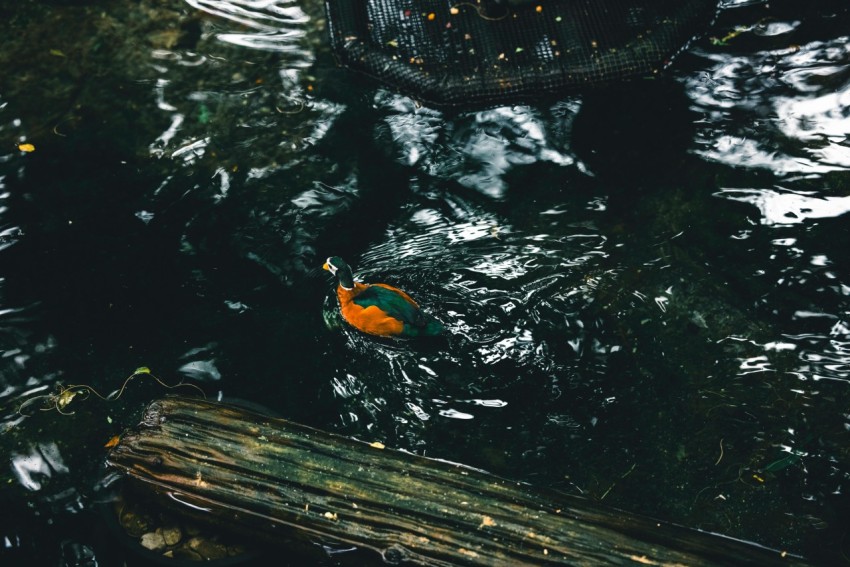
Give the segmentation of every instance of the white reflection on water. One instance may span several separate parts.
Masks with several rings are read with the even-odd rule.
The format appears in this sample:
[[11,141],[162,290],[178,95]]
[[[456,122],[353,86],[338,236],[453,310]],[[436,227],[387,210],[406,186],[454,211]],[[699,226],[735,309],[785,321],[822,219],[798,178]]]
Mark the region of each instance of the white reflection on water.
[[[737,376],[758,375],[763,376],[769,386],[779,392],[785,391],[799,396],[818,397],[823,408],[835,405],[843,412],[846,387],[850,382],[850,326],[845,319],[850,313],[844,313],[843,317],[827,313],[796,311],[793,318],[808,324],[815,332],[782,335],[777,340],[761,343],[743,337],[731,336],[726,340],[747,346],[738,358]],[[800,383],[819,384],[801,388]]]
[[714,195],[720,197],[755,205],[762,214],[761,223],[767,225],[782,225],[802,223],[809,219],[838,217],[850,211],[850,197],[822,197],[801,192],[783,191],[777,191],[769,189],[724,189]]
[[496,399],[472,399],[467,401],[478,406],[494,408],[499,408],[507,406],[508,402],[502,400]]
[[[798,156],[785,155],[771,148],[765,147],[763,141],[735,135],[720,135],[712,143],[711,147],[699,152],[702,157],[708,159],[731,165],[765,169],[769,170],[778,175],[801,174],[821,174],[843,169],[839,166],[823,163],[815,159],[808,159]],[[819,150],[813,150],[808,152],[812,158],[818,158]]]
[[449,418],[466,420],[473,419],[473,415],[462,412],[452,409],[446,409],[439,412],[441,416]]
[[[700,133],[698,155],[727,165],[769,170],[776,175],[800,174],[820,174],[850,169],[850,147],[846,144],[850,133],[850,39],[846,36],[827,41],[814,41],[800,46],[794,45],[778,50],[768,40],[768,33],[754,33],[765,38],[765,49],[748,53],[707,52],[699,54],[707,59],[709,71],[684,78],[696,110],[704,112],[705,119],[700,122],[707,125]],[[766,31],[792,32],[798,22],[789,22]]]
[[776,36],[790,33],[800,26],[801,22],[798,20],[787,22],[766,22],[755,27],[754,31],[757,35],[766,36]]
[[305,24],[309,19],[296,1],[288,0],[186,0],[187,4],[195,8],[239,23],[252,28],[270,31],[278,30],[292,24]]
[[53,442],[40,444],[36,446],[32,446],[28,454],[14,454],[11,459],[12,469],[20,484],[29,490],[34,491],[40,490],[45,480],[52,478],[54,474],[64,474],[69,472],[69,468],[65,464],[57,444]]
[[721,0],[720,5],[722,9],[738,8],[755,5],[762,4],[766,4],[768,0]]
[[[299,40],[303,38],[304,33],[299,31],[291,31],[282,33],[254,33],[248,34],[226,33],[218,34],[217,38],[222,41],[243,47],[252,49],[282,52],[293,54],[299,54],[303,53],[303,48],[292,40]],[[300,66],[307,67],[311,62],[309,61],[302,61]]]
[[548,109],[543,109],[521,105],[484,110],[461,115],[447,121],[440,111],[417,107],[409,98],[382,90],[376,94],[375,103],[386,110],[385,123],[378,128],[389,131],[398,161],[407,165],[416,165],[429,174],[439,178],[448,179],[495,199],[502,199],[509,185],[504,176],[516,168],[528,164],[546,162],[562,166],[570,166],[577,162],[569,146],[569,135],[571,123],[580,106],[579,101],[568,99]]
[[171,154],[172,158],[182,157],[183,160],[187,165],[192,163],[203,156],[209,143],[211,138],[205,136],[205,138],[188,143],[177,149]]
[[178,132],[184,120],[184,114],[176,113],[171,116],[171,123],[167,129],[151,144],[149,148],[152,155],[156,157],[161,157],[166,152],[162,149],[168,145]]
[[219,381],[222,376],[216,364],[216,360],[213,354],[217,346],[214,342],[201,347],[194,348],[183,354],[181,358],[188,361],[179,368],[178,372],[193,380],[204,382],[210,382]]
[[217,367],[214,360],[201,360],[199,361],[193,361],[185,364],[178,369],[179,372],[192,380],[203,382],[206,381],[217,381],[221,379],[221,374]]
[[[850,87],[840,91],[826,94],[811,99],[785,98],[777,101],[776,108],[778,123],[783,132],[790,137],[808,141],[820,141],[827,137],[835,137],[836,141],[844,141],[850,133]],[[850,65],[832,66],[820,70],[824,73],[837,74],[846,73]]]
[[247,33],[237,31],[216,34],[216,38],[224,42],[251,49],[272,51],[290,54],[301,60],[299,66],[306,67],[313,61],[301,44],[307,33],[306,25],[310,20],[309,16],[302,10],[298,3],[292,0],[274,0],[258,1],[236,0],[185,0],[188,4],[200,10],[233,21],[254,31]]

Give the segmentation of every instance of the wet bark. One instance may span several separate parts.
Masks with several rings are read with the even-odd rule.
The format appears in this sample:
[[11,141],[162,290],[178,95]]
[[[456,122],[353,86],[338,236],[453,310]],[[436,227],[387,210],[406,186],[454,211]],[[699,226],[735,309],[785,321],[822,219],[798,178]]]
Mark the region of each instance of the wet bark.
[[125,434],[108,455],[108,465],[125,473],[137,486],[184,504],[187,512],[202,510],[207,518],[272,539],[295,533],[307,538],[330,539],[376,550],[389,563],[408,562],[425,565],[671,564],[803,565],[802,559],[740,541],[685,528],[602,507],[584,499],[540,490],[527,484],[506,480],[466,466],[396,451],[237,408],[196,399],[171,397],[151,402],[140,425]]

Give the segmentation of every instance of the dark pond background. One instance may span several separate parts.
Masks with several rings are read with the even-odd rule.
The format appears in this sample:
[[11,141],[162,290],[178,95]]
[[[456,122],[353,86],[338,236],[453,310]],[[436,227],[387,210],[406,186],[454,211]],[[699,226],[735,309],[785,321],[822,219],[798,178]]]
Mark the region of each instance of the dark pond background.
[[[26,1],[0,4],[0,344],[1,560],[89,566],[99,559],[93,533],[107,439],[135,423],[147,401],[171,392],[145,374],[132,379],[118,400],[74,399],[66,406],[49,405],[58,385],[87,384],[106,396],[142,365],[168,385],[184,380],[203,387],[209,397],[247,400],[300,423],[421,454],[460,462],[635,512],[797,553],[821,564],[850,564],[850,252],[850,7],[843,1],[725,1],[715,26],[680,57],[664,78],[627,83],[544,103],[464,112],[437,112],[336,67],[327,47],[321,2],[220,0]],[[449,327],[449,338],[437,348],[371,340],[341,326],[333,314],[333,283],[319,267],[327,255],[343,255],[364,281],[383,281],[406,289]]]

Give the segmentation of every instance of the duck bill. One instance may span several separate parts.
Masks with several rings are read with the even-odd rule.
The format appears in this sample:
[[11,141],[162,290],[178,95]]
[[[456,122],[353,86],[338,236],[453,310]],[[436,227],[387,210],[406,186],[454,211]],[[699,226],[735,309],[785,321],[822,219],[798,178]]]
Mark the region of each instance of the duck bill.
[[324,270],[331,271],[331,269],[330,265],[326,262],[325,262],[322,267]]

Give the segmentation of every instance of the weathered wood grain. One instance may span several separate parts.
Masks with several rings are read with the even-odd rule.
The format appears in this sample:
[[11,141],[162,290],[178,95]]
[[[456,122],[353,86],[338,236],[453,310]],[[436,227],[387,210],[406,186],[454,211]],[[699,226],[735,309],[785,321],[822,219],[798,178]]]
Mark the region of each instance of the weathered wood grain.
[[389,563],[408,562],[425,565],[543,565],[558,564],[605,565],[704,565],[708,564],[771,565],[804,565],[803,559],[732,539],[667,524],[598,506],[587,500],[549,492],[457,464],[391,450],[234,407],[190,398],[170,397],[151,403],[140,425],[125,434],[108,455],[108,464],[139,484],[221,522],[270,538],[285,534],[334,540],[376,550]]

